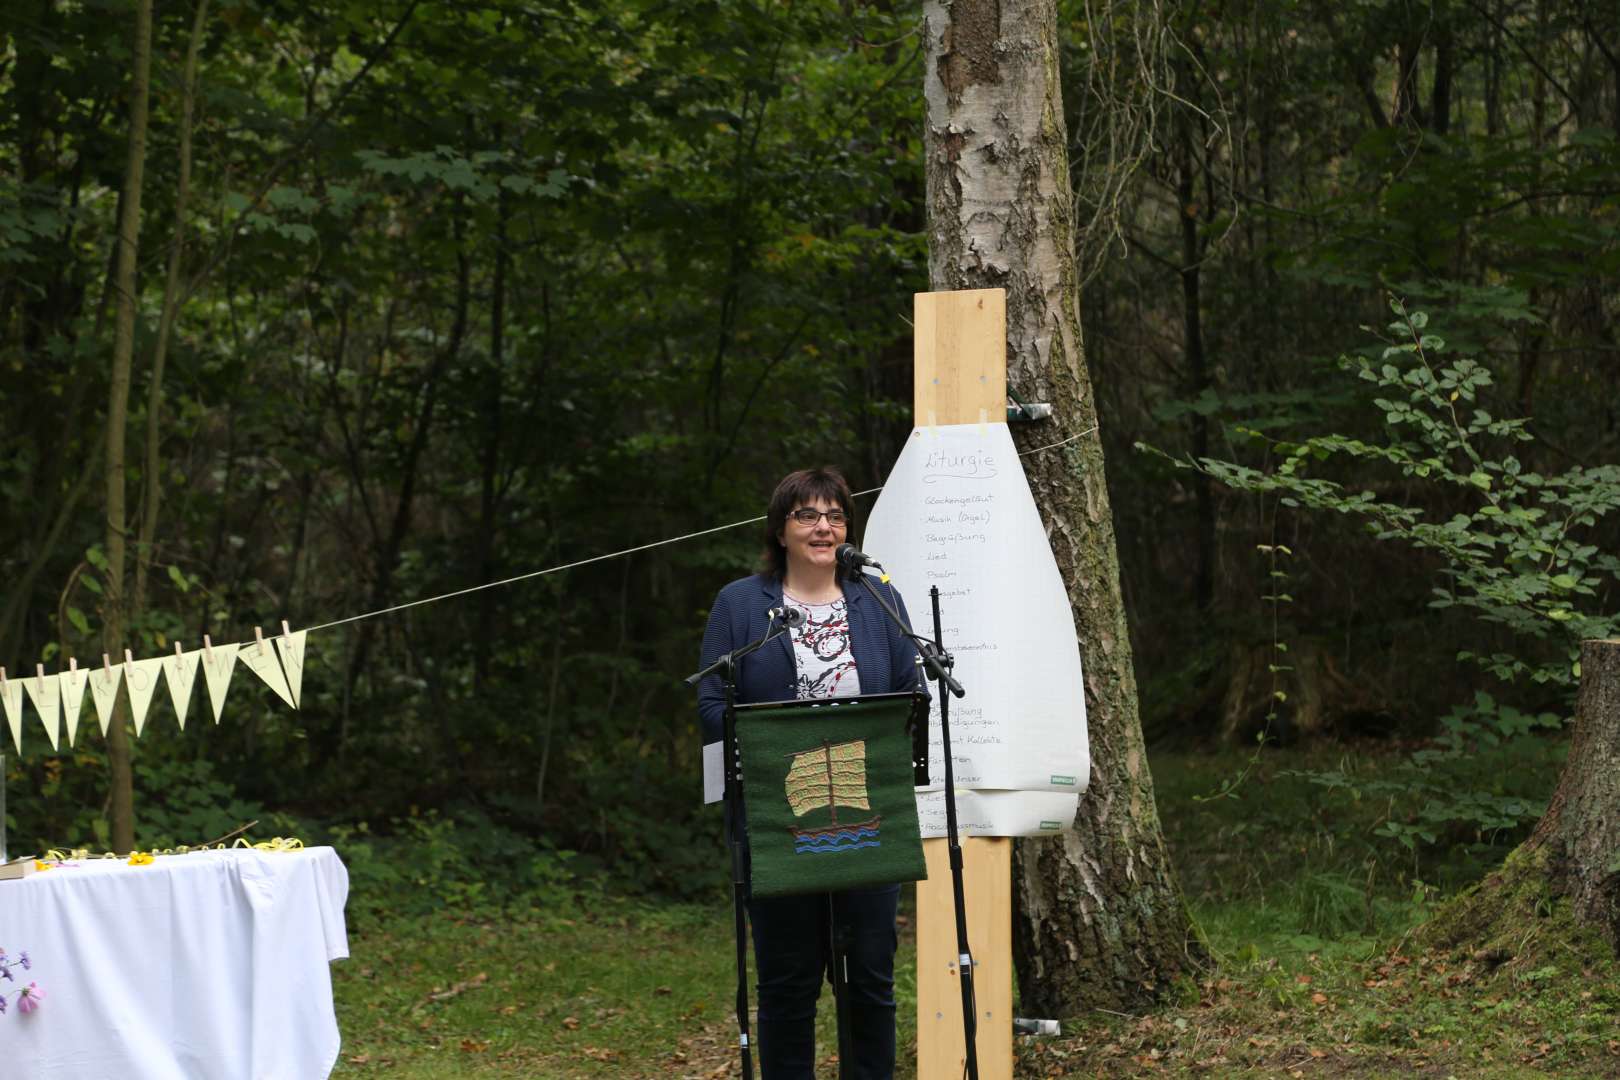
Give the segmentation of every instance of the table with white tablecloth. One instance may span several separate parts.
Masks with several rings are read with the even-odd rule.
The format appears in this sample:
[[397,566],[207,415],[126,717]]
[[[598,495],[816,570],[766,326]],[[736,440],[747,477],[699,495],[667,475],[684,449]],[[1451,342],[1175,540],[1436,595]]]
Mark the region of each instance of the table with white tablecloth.
[[341,1045],[333,1005],[330,962],[349,955],[344,917],[348,873],[331,847],[292,851],[218,850],[163,856],[134,867],[121,860],[80,860],[0,884],[0,946],[11,955],[27,950],[33,969],[15,975],[38,983],[45,994],[38,1009],[24,1015],[13,1005],[0,1020],[1,1074],[37,1080],[318,1080],[329,1075]]

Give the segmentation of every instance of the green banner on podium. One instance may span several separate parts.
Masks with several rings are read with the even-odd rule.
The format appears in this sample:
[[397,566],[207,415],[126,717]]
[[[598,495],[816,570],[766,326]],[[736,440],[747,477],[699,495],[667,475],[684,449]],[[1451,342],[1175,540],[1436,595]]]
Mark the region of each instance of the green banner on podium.
[[912,695],[899,694],[840,702],[834,699],[738,707],[736,729],[750,850],[752,895],[762,897],[834,891],[926,878],[913,785],[912,739],[907,724],[914,711]]

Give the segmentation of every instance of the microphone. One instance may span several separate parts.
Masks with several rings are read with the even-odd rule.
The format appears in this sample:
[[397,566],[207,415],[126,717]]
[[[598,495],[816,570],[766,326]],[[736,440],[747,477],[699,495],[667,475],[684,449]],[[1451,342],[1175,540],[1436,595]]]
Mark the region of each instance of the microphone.
[[869,566],[885,573],[881,564],[863,553],[852,544],[846,542],[837,546],[835,553],[836,561],[840,570],[852,575],[858,572],[861,568]]
[[780,621],[789,629],[798,629],[804,625],[806,618],[804,610],[788,605],[783,605],[778,607],[769,608],[766,613],[770,622]]

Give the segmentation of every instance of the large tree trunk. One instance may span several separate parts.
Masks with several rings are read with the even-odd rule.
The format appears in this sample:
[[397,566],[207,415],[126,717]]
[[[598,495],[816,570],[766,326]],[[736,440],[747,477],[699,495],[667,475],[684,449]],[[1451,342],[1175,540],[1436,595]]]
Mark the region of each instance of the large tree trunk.
[[1620,957],[1620,640],[1593,640],[1582,643],[1581,684],[1568,759],[1547,810],[1530,837],[1474,890],[1448,905],[1423,932],[1428,943],[1442,948],[1465,949],[1480,961],[1496,964],[1513,960],[1535,944],[1537,953],[1552,947],[1550,932],[1567,918],[1574,936],[1595,935]]
[[1077,270],[1053,0],[926,0],[926,135],[931,284],[937,290],[1000,287],[1007,291],[1008,381],[1023,399],[1054,402],[1055,425],[1014,432],[1025,447],[1073,436],[1063,448],[1023,459],[1068,591],[1082,644],[1092,762],[1091,780],[1072,831],[1057,838],[1018,841],[1014,862],[1016,901],[1014,933],[1022,1008],[1026,1015],[1070,1016],[1095,1006],[1134,1006],[1155,998],[1200,953],[1163,842],[1145,753],[1094,399],[1082,354]]
[[[120,659],[125,645],[125,580],[127,517],[126,510],[125,437],[135,332],[138,246],[146,148],[152,28],[152,0],[138,0],[136,11],[128,152],[118,229],[118,251],[114,282],[116,298],[115,338],[106,432],[106,517],[105,546],[108,565],[104,617],[104,650]],[[121,854],[134,847],[134,828],[131,751],[124,725],[123,696],[108,727],[108,752],[111,777],[112,850]]]

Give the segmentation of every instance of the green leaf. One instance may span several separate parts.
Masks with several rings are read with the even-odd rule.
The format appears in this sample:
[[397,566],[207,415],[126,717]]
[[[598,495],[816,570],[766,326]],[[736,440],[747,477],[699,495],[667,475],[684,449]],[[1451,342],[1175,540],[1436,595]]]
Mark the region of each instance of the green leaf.
[[66,609],[66,614],[69,621],[78,633],[84,636],[89,636],[91,632],[89,623],[83,612],[75,606],[69,605]]

